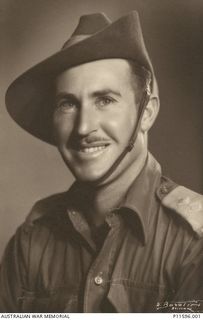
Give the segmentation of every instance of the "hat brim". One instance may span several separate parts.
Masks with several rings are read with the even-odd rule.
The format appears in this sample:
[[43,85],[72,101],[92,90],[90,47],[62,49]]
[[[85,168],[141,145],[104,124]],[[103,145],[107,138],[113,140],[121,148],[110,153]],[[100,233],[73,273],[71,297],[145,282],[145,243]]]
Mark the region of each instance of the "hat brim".
[[51,144],[55,144],[53,133],[52,117],[54,106],[54,91],[53,89],[54,81],[58,74],[71,67],[96,60],[116,58],[130,59],[135,61],[140,65],[145,67],[152,72],[154,78],[154,73],[152,65],[145,47],[140,27],[139,20],[131,15],[121,18],[95,34],[75,44],[60,51],[28,70],[14,81],[7,90],[6,97],[6,103],[7,109],[12,118],[24,129],[38,138]]

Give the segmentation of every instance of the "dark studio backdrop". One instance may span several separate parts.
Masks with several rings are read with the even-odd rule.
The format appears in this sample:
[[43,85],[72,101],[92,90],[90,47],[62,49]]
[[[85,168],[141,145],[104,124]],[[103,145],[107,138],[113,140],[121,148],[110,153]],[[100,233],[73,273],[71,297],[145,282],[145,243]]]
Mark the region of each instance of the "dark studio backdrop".
[[0,236],[0,257],[6,243],[17,227],[24,219],[35,201],[50,194],[67,189],[73,180],[71,175],[63,163],[55,148],[38,140],[25,132],[13,122],[6,112],[4,98],[6,90],[11,81],[28,68],[57,51],[72,33],[78,21],[79,16],[83,14],[103,11],[113,20],[134,9],[139,12],[146,44],[154,65],[159,85],[160,92],[161,108],[159,116],[150,136],[150,150],[162,164],[165,174],[177,182],[198,192],[203,193],[203,87],[203,0],[73,0],[0,0],[0,117]]

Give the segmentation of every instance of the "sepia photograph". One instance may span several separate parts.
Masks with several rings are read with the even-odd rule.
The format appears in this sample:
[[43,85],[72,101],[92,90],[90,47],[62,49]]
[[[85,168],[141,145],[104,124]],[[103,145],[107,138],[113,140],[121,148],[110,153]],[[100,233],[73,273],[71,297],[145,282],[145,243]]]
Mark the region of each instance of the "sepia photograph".
[[0,0],[0,171],[0,313],[143,313],[203,313],[203,73],[203,0]]

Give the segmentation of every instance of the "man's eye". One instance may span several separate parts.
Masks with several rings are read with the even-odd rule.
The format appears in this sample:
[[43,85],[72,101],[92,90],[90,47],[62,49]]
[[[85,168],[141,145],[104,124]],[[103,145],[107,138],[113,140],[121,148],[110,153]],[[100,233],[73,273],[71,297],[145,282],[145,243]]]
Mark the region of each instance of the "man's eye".
[[77,106],[75,102],[73,101],[63,100],[65,101],[59,101],[57,104],[57,110],[64,112],[70,112],[74,111]]
[[97,97],[96,104],[97,105],[100,107],[108,106],[110,104],[114,103],[115,101],[116,100],[110,97],[99,97],[98,99]]

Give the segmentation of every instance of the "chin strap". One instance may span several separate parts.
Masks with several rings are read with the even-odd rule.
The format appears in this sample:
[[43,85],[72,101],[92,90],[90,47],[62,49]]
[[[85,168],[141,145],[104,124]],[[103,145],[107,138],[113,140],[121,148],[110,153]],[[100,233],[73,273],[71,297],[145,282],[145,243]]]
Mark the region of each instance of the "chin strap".
[[137,123],[135,127],[135,128],[128,145],[126,149],[126,153],[131,151],[133,148],[141,125],[142,117],[144,113],[146,107],[149,101],[151,93],[150,85],[150,81],[149,83],[147,83],[146,87],[142,96],[141,102],[140,103],[139,110],[138,114]]
[[101,178],[96,181],[98,183],[97,184],[102,182],[106,180],[115,170],[126,155],[129,152],[133,149],[140,127],[143,114],[148,103],[150,98],[151,92],[150,83],[151,85],[151,77],[148,77],[146,80],[145,90],[144,90],[140,104],[139,109],[137,121],[135,128],[127,146],[121,154],[113,164],[110,168]]

